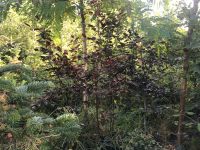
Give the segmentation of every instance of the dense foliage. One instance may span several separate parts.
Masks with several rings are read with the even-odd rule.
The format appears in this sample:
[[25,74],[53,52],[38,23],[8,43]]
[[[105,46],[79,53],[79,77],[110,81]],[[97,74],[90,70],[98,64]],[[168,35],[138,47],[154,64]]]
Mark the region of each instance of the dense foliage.
[[186,150],[199,150],[200,124],[199,120],[200,106],[200,82],[199,15],[198,0],[193,0],[193,6],[182,1],[156,0],[152,1],[138,0],[72,0],[68,1],[58,0],[0,0],[0,107],[0,149],[17,150],[65,150],[69,149],[86,150],[92,149],[103,150],[171,150],[175,149]]

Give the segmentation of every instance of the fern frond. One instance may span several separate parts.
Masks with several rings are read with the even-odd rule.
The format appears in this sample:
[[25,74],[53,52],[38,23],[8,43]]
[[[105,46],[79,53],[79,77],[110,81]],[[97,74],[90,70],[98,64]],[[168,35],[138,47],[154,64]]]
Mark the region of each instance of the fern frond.
[[32,77],[30,76],[31,75],[23,72],[20,74],[20,78],[28,82],[28,83],[31,82],[32,82]]
[[56,132],[59,133],[63,134],[64,136],[73,141],[74,140],[78,138],[80,134],[81,130],[81,128],[78,118],[75,114],[69,113],[68,113],[61,115],[56,118],[55,129]]
[[23,86],[16,87],[15,89],[18,94],[19,94],[22,93],[20,94],[27,93],[28,89],[28,86],[23,85]]
[[1,75],[7,72],[13,72],[20,71],[28,73],[30,73],[31,70],[28,68],[20,64],[10,64],[0,67],[0,75]]
[[13,83],[8,80],[0,79],[0,90],[7,91],[9,91],[14,90],[13,86],[15,85],[11,84]]
[[49,81],[36,81],[29,83],[29,84],[17,87],[16,88],[16,92],[19,93],[34,93],[39,94],[43,92],[44,90],[53,86],[53,83]]

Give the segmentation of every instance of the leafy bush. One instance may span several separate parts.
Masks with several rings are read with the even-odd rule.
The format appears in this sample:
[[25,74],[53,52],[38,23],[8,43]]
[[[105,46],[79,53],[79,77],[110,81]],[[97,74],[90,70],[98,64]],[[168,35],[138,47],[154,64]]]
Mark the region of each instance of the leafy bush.
[[28,129],[29,127],[29,132],[33,133],[37,132],[36,133],[41,130],[42,130],[43,125],[43,121],[42,117],[34,116],[34,117],[27,120],[27,124],[26,125]]
[[127,150],[162,150],[162,146],[157,142],[154,139],[151,135],[147,135],[143,133],[143,132],[139,130],[135,130],[135,131],[127,133],[127,136],[126,134],[124,138],[123,138],[121,142],[122,142],[121,148]]
[[61,115],[56,118],[56,126],[55,131],[66,137],[68,141],[72,141],[77,139],[80,134],[81,130],[81,126],[79,125],[79,121],[78,117],[74,114],[70,113],[68,113]]

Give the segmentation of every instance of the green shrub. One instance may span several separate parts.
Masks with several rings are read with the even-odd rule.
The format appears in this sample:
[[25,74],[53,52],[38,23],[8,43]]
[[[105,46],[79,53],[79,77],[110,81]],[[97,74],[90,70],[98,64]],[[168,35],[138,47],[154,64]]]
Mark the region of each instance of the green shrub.
[[135,130],[135,131],[127,133],[124,138],[123,138],[121,142],[122,142],[121,148],[127,150],[162,150],[162,146],[157,142],[155,140],[151,135],[147,135],[143,133],[143,132],[139,130]]
[[81,130],[81,126],[79,125],[79,121],[78,117],[74,114],[70,113],[68,113],[57,117],[56,120],[56,125],[55,130],[56,132],[61,134],[62,135],[69,141],[71,141],[75,140],[79,137]]

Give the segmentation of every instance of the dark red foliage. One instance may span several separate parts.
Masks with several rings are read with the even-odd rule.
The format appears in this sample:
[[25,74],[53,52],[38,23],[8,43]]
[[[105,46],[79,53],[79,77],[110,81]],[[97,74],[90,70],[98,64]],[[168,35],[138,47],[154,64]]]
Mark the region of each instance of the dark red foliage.
[[[49,31],[42,30],[38,42],[40,42],[41,46],[38,50],[42,53],[41,59],[48,64],[47,70],[52,73],[56,80],[55,81],[61,86],[56,90],[52,92],[56,92],[54,97],[46,95],[47,102],[53,100],[53,103],[59,103],[58,100],[65,101],[58,105],[71,105],[69,104],[77,105],[81,103],[81,94],[84,89],[83,82],[87,80],[87,89],[91,99],[96,95],[98,95],[103,98],[101,101],[109,101],[111,97],[119,100],[128,99],[132,101],[130,97],[134,96],[137,94],[152,98],[159,98],[167,95],[165,88],[159,82],[159,75],[165,71],[164,67],[168,62],[167,58],[163,55],[158,55],[154,45],[155,41],[146,41],[135,32],[130,29],[121,26],[120,19],[118,19],[124,15],[123,13],[117,15],[111,14],[108,15],[100,14],[100,24],[101,29],[99,35],[101,37],[88,37],[89,40],[96,45],[96,51],[89,53],[87,59],[89,66],[87,73],[83,75],[83,65],[81,49],[78,37],[73,36],[71,41],[73,46],[72,50],[62,50],[62,48],[55,45],[52,40]],[[92,30],[97,31],[97,27],[90,25],[89,26]],[[73,101],[77,100],[76,104]],[[69,53],[71,54],[69,58]]]

